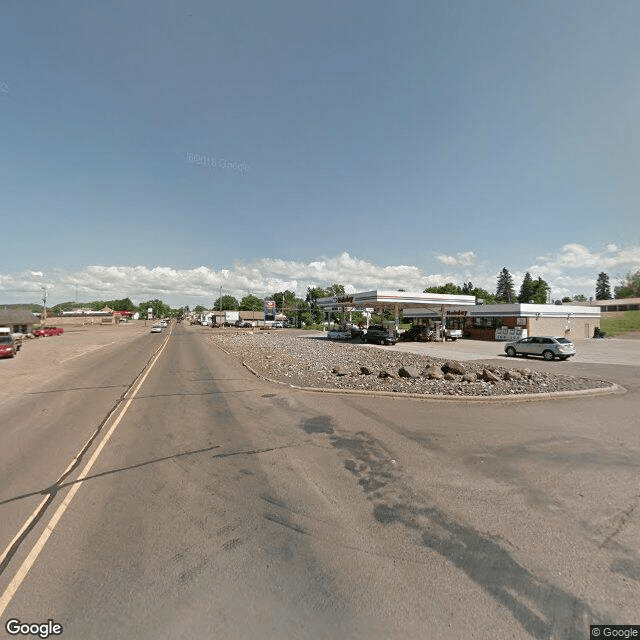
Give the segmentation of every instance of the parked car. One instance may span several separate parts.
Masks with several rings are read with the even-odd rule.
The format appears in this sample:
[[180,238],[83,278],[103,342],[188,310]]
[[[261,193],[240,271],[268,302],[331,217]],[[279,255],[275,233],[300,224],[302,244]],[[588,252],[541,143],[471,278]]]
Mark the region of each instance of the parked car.
[[272,326],[274,327],[272,328],[284,328],[284,323],[281,321],[274,321]]
[[64,331],[64,329],[59,327],[47,327],[43,328],[37,329],[33,331],[33,335],[37,337],[45,337],[61,335]]
[[351,340],[351,331],[348,329],[337,328],[333,328],[328,331],[327,336],[330,339],[334,339]]
[[504,349],[508,357],[512,357],[519,355],[527,356],[532,355],[541,356],[546,360],[550,361],[557,357],[561,360],[565,360],[575,354],[576,350],[572,341],[568,338],[560,337],[540,336],[542,337],[527,337],[514,342],[507,342]]
[[353,324],[350,328],[351,336],[352,339],[357,338],[364,340],[364,336],[365,334],[364,330],[354,325]]
[[249,328],[253,327],[253,323],[249,321],[245,321],[239,320],[235,322],[235,326],[239,328]]
[[152,325],[151,329],[151,333],[162,333],[163,328],[161,324],[157,323],[157,324]]
[[162,327],[163,328],[167,328],[168,326],[168,322],[166,320],[162,320],[161,319],[160,324]]
[[0,357],[7,357],[11,358],[15,357],[17,352],[15,344],[12,337],[9,335],[0,335]]
[[432,329],[427,326],[421,325],[411,326],[411,328],[399,335],[399,339],[402,341],[430,341],[436,338]]
[[459,337],[460,339],[464,336],[461,329],[451,329],[447,328],[446,330],[445,328],[445,340],[447,340],[456,341]]
[[393,335],[382,325],[370,325],[364,336],[364,343],[370,342],[385,345],[392,344],[396,344],[397,338]]

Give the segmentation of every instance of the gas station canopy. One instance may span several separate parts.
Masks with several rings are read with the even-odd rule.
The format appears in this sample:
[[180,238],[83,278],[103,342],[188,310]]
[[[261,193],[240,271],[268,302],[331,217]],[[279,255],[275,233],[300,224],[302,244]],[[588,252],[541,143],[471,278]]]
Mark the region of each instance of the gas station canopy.
[[337,312],[347,307],[371,307],[375,309],[382,309],[395,308],[402,309],[409,306],[414,307],[431,307],[473,305],[477,302],[474,296],[460,296],[443,293],[425,293],[414,291],[360,291],[362,292],[320,298],[316,301],[318,305],[327,311],[332,311],[334,306]]
[[431,293],[399,291],[374,291],[361,292],[320,298],[315,302],[326,311],[343,311],[349,308],[371,308],[375,310],[393,308],[397,311],[406,307],[428,307],[441,309],[451,306],[470,306],[475,305],[476,301],[475,297],[470,295],[437,294]]

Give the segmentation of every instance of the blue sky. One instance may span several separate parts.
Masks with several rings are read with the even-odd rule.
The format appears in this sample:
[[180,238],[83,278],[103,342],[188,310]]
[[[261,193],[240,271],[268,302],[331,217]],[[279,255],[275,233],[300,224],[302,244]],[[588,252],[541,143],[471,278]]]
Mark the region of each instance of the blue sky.
[[21,228],[0,251],[0,302],[31,301],[44,283],[53,301],[74,299],[77,283],[81,297],[161,297],[175,305],[211,302],[221,286],[234,295],[263,294],[283,288],[342,282],[354,288],[412,288],[468,280],[491,290],[503,265],[513,272],[517,287],[525,270],[550,282],[553,298],[576,293],[592,295],[597,274],[604,269],[613,279],[640,268],[639,63],[640,4],[635,0],[436,2],[343,1],[42,2],[3,2],[0,14],[0,214]]

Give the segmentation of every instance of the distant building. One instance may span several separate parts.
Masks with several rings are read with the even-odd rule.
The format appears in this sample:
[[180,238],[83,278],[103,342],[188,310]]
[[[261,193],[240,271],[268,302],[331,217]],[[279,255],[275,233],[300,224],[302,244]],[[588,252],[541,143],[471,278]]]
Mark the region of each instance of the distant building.
[[640,297],[634,297],[632,298],[626,298],[603,300],[595,300],[588,302],[577,302],[575,301],[568,304],[574,305],[595,307],[599,307],[602,314],[621,315],[623,312],[633,310],[640,310]]
[[34,324],[39,324],[40,320],[37,316],[30,311],[26,310],[4,310],[0,309],[0,326],[5,327],[9,327],[13,333],[22,333],[26,334],[32,332]]

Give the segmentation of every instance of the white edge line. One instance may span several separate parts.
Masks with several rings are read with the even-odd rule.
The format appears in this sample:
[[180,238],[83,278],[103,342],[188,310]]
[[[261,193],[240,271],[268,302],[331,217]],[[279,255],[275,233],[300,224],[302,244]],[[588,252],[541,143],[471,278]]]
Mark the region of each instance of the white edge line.
[[171,332],[162,347],[141,379],[133,392],[124,405],[116,419],[81,472],[65,498],[45,527],[40,537],[36,542],[0,598],[0,617],[1,617],[37,559],[54,529],[65,512],[82,483],[81,481],[87,476],[104,447],[119,424],[139,390],[156,363],[168,343]]

